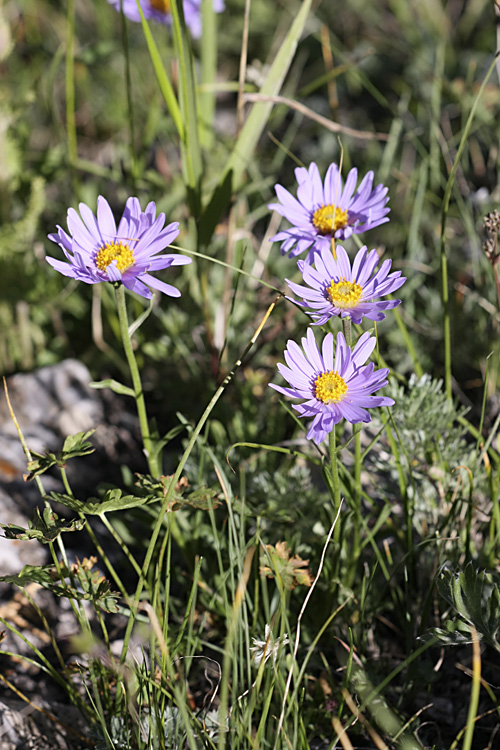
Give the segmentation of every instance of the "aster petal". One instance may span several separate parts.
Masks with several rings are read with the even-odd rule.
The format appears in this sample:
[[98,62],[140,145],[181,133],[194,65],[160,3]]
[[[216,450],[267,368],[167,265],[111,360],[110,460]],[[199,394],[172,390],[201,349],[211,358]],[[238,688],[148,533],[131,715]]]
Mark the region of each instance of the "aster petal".
[[310,378],[316,373],[312,365],[303,353],[299,346],[292,340],[287,341],[287,349],[285,350],[284,357],[291,369],[297,368]]
[[122,217],[119,223],[117,231],[117,236],[127,239],[132,239],[137,238],[138,231],[138,223],[141,212],[140,203],[136,197],[131,197],[127,199]]
[[122,275],[121,271],[117,267],[117,261],[113,260],[109,264],[106,269],[107,276],[109,281],[113,282],[122,281]]
[[334,356],[334,338],[332,333],[330,331],[325,337],[323,341],[322,350],[323,362],[327,371],[333,370]]
[[366,361],[373,351],[376,345],[376,338],[371,336],[369,332],[365,332],[358,341],[353,351],[352,356],[353,362],[357,368]]
[[112,212],[108,202],[103,196],[99,196],[97,200],[97,220],[101,236],[106,241],[114,240],[116,237],[116,223]]
[[311,392],[311,379],[304,375],[303,371],[298,371],[280,363],[277,364],[278,370],[284,379],[288,380],[289,384],[299,390],[304,391],[303,397],[308,398]]
[[317,299],[324,304],[324,300],[319,292],[297,284],[287,279],[286,281],[291,290],[298,296],[303,298],[305,300],[315,300]]
[[51,257],[46,255],[45,259],[50,265],[62,274],[68,277],[77,278],[77,270],[70,264]]
[[350,350],[347,346],[343,333],[339,332],[337,335],[334,370],[343,377],[346,370],[351,360],[351,355]]
[[149,288],[139,279],[135,277],[123,277],[122,282],[125,287],[131,291],[132,291],[147,299],[152,299],[153,294]]
[[174,286],[161,281],[153,276],[144,273],[141,277],[141,281],[145,282],[148,286],[153,288],[169,296],[174,297],[180,297],[181,295],[180,291]]
[[342,181],[338,167],[335,163],[332,163],[327,170],[325,178],[325,185],[324,189],[325,203],[340,207],[340,205],[342,194]]
[[358,405],[352,404],[345,400],[341,405],[341,409],[345,418],[353,424],[363,422],[367,423],[371,421],[371,417],[368,411],[367,411]]
[[[74,208],[69,208],[67,215],[67,226],[73,238],[78,240],[82,246],[93,248],[101,242],[101,238],[97,226],[95,218],[89,208],[88,210],[93,218],[92,230],[95,231],[95,235],[90,231],[84,223]],[[84,205],[86,209],[85,204],[80,204],[80,211],[85,212]]]
[[349,171],[339,205],[340,208],[344,210],[348,209],[351,201],[352,196],[356,187],[357,180],[358,176],[358,171],[355,167]]
[[354,208],[357,202],[366,201],[372,191],[372,187],[373,183],[374,175],[373,171],[369,171],[365,176],[361,182],[355,195],[352,204]]
[[300,394],[293,388],[284,387],[271,383],[267,384],[275,390],[288,396],[291,398],[301,398]]
[[317,345],[315,337],[312,329],[308,328],[305,338],[302,339],[304,350],[311,363],[318,373],[326,370]]
[[68,235],[64,229],[58,225],[57,226],[58,231],[57,234],[53,233],[48,235],[48,238],[53,242],[61,246],[64,251],[72,252],[72,239],[70,235]]
[[307,225],[310,223],[310,218],[309,213],[296,198],[284,188],[280,184],[275,185],[275,190],[278,198],[281,202],[281,204],[271,204],[274,209],[292,223],[300,225],[304,224]]
[[337,272],[339,276],[344,278],[350,281],[354,281],[355,277],[355,273],[351,270],[351,266],[348,254],[345,250],[342,245],[336,245],[336,252],[337,256],[336,261]]

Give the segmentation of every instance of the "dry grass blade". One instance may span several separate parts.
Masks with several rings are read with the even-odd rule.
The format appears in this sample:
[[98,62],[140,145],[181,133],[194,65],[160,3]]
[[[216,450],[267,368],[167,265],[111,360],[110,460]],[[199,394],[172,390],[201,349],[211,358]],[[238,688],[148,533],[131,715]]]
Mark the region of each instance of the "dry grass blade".
[[308,107],[290,98],[279,95],[267,95],[256,93],[247,93],[243,95],[244,100],[248,102],[270,102],[276,104],[283,104],[295,110],[334,133],[339,133],[359,139],[370,140],[389,141],[389,135],[384,133],[375,133],[367,131],[361,131],[342,125],[316,113]]

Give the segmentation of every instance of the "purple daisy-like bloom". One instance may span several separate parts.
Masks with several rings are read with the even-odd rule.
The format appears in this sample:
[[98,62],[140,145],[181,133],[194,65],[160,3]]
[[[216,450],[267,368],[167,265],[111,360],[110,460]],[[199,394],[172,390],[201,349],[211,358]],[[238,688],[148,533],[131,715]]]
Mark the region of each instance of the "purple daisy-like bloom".
[[390,274],[391,260],[386,259],[375,273],[374,271],[379,259],[376,249],[368,252],[366,246],[359,250],[354,260],[352,268],[346,250],[338,244],[335,249],[336,259],[330,247],[324,248],[315,254],[315,268],[299,259],[298,266],[308,287],[297,284],[287,279],[287,283],[293,292],[303,300],[297,303],[309,309],[316,325],[323,324],[333,316],[350,317],[355,324],[360,323],[363,317],[378,321],[385,318],[383,310],[392,309],[400,304],[400,300],[378,300],[377,298],[393,293],[403,285],[406,280],[399,271]]
[[[171,0],[140,0],[140,4],[144,15],[147,20],[151,19],[164,24],[171,25],[172,18],[171,13]],[[198,39],[201,35],[202,29],[201,8],[202,0],[183,0],[183,6],[185,21],[187,26],[190,30],[193,37]],[[125,15],[131,20],[135,22],[141,22],[141,19],[136,0],[107,0],[116,10],[120,11],[122,6]],[[223,0],[213,0],[213,10],[218,13],[223,11],[225,7]]]
[[332,239],[347,239],[353,234],[359,234],[388,221],[387,215],[390,210],[386,205],[388,201],[387,188],[380,184],[373,188],[373,171],[368,172],[355,192],[358,175],[357,169],[351,169],[344,186],[336,163],[331,164],[322,183],[317,165],[313,161],[308,168],[300,168],[294,169],[298,185],[296,198],[279,184],[274,186],[280,203],[269,204],[269,208],[275,210],[289,221],[293,226],[276,234],[270,241],[282,242],[281,252],[294,257],[311,248],[305,262],[313,262],[314,252],[330,246]]
[[313,331],[310,327],[306,337],[302,338],[302,350],[294,340],[289,340],[284,355],[287,366],[278,363],[278,370],[291,386],[286,387],[270,384],[272,388],[292,398],[302,399],[303,403],[292,405],[302,418],[314,417],[306,437],[319,445],[343,417],[350,423],[371,422],[371,417],[366,408],[394,405],[393,398],[371,395],[387,384],[388,368],[374,370],[374,363],[364,364],[376,345],[376,339],[367,332],[362,335],[352,350],[347,344],[341,331],[337,335],[335,352],[333,333],[328,333],[323,340],[320,352]]
[[162,212],[157,218],[155,202],[150,202],[143,213],[138,199],[134,197],[128,199],[118,228],[108,202],[100,195],[97,202],[97,217],[84,202],[79,205],[81,218],[73,207],[68,210],[67,223],[70,235],[58,225],[58,232],[49,235],[49,239],[61,246],[68,263],[51,257],[45,259],[61,274],[91,284],[103,282],[122,282],[125,287],[148,299],[152,297],[150,287],[173,297],[179,297],[180,293],[175,287],[151,276],[149,272],[167,268],[173,265],[184,265],[193,262],[189,257],[177,254],[156,254],[172,243],[179,233],[178,223],[174,222],[164,226],[165,216]]

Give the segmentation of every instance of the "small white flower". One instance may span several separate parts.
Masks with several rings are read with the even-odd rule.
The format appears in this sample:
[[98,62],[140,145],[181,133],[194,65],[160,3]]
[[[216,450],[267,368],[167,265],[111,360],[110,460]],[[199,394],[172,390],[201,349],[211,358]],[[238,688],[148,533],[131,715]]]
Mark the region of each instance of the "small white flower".
[[257,667],[259,667],[263,658],[266,663],[271,656],[275,664],[280,648],[288,644],[289,640],[288,635],[285,633],[282,637],[274,638],[270,627],[267,623],[265,626],[265,640],[260,640],[252,637],[253,645],[250,649],[253,653],[253,659]]

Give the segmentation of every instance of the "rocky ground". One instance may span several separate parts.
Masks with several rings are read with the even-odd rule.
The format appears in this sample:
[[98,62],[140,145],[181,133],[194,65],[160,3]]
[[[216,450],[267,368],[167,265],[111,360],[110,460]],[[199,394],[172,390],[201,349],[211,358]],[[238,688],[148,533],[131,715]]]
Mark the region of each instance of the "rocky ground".
[[[55,597],[37,584],[27,585],[25,594],[14,585],[0,583],[0,629],[1,635],[0,654],[0,749],[75,750],[89,746],[87,728],[78,709],[68,704],[67,697],[51,676],[26,660],[35,657],[31,646],[35,646],[51,663],[55,663],[51,640],[43,621],[44,617],[59,646],[64,659],[71,659],[69,646],[71,637],[78,632],[78,624],[67,599]],[[60,450],[66,436],[97,427],[91,441],[97,450],[92,455],[75,459],[68,464],[68,476],[76,495],[84,497],[95,494],[97,485],[103,480],[120,482],[119,465],[130,462],[139,469],[143,460],[136,441],[137,425],[136,418],[124,409],[123,398],[102,390],[93,390],[88,385],[92,378],[86,367],[76,360],[65,360],[59,364],[43,368],[30,374],[17,374],[7,379],[7,387],[13,410],[29,448],[37,452]],[[26,528],[35,508],[44,508],[36,483],[25,481],[27,461],[3,392],[0,397],[0,524],[17,524]],[[40,565],[50,562],[47,546],[35,541],[10,540],[0,535],[0,570],[2,576],[16,574],[26,565]],[[86,533],[77,532],[66,535],[65,541],[70,558],[82,558],[92,553]],[[64,490],[56,472],[42,475],[45,492]],[[55,509],[62,515],[72,516],[71,512],[60,506]],[[39,611],[30,604],[30,598],[35,601]]]

